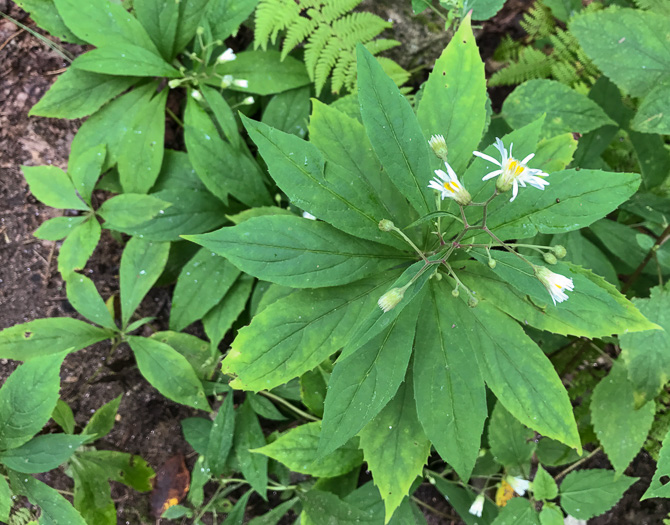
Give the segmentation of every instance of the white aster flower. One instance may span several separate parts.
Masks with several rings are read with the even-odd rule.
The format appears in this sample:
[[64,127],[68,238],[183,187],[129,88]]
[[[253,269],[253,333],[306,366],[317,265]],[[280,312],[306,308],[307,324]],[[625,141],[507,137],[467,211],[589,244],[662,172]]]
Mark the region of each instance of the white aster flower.
[[432,135],[428,142],[430,146],[437,157],[446,162],[448,151],[445,139],[443,135]]
[[479,494],[475,499],[468,511],[469,513],[478,517],[482,516],[485,501],[485,497],[483,494]]
[[223,63],[233,61],[237,58],[235,54],[231,48],[227,48],[217,59],[216,63]]
[[248,80],[240,79],[236,79],[234,80],[233,81],[233,85],[237,86],[235,87],[248,88]]
[[435,170],[436,177],[429,182],[429,187],[440,192],[442,200],[446,197],[450,198],[462,205],[468,205],[471,201],[471,197],[469,193],[460,182],[456,174],[449,164],[445,160],[446,173],[442,170]]
[[564,290],[573,291],[574,287],[573,280],[562,275],[554,273],[547,268],[539,265],[536,269],[536,274],[541,283],[543,284],[550,294],[554,304],[562,302],[569,298]]
[[308,212],[304,211],[303,210],[302,217],[311,220],[316,220],[316,217]]
[[528,489],[530,485],[529,481],[522,478],[518,477],[507,476],[506,481],[511,486],[515,493],[522,497]]
[[527,164],[535,155],[534,153],[526,156],[523,160],[519,161],[512,156],[512,150],[513,144],[510,144],[509,153],[507,151],[501,139],[497,137],[494,146],[501,153],[501,162],[488,155],[478,151],[473,152],[474,155],[489,161],[501,167],[501,169],[493,171],[484,176],[482,180],[488,180],[499,175],[500,176],[496,183],[497,189],[501,192],[505,192],[512,188],[513,195],[509,202],[514,200],[518,193],[518,185],[524,187],[528,184],[542,190],[549,184],[543,177],[549,176],[548,174],[539,169],[528,168]]

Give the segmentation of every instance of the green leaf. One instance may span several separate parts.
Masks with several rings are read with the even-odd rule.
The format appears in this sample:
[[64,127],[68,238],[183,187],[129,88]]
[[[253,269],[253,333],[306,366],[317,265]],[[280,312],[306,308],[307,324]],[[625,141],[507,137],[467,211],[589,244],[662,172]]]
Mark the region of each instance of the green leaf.
[[257,164],[240,149],[233,146],[221,138],[214,123],[193,97],[188,97],[184,119],[185,130],[184,137],[190,160],[200,178],[212,193],[227,204],[229,194],[251,207],[270,204],[269,196]]
[[[174,2],[170,0],[134,0],[133,5],[134,11],[137,18],[150,37],[162,56],[168,61],[173,58],[173,48],[178,32],[178,28],[180,16],[180,10],[185,9],[181,2]],[[207,0],[196,2],[201,9],[207,4]],[[185,5],[193,4],[195,2],[185,1]],[[195,35],[192,32],[191,38]]]
[[253,491],[249,490],[237,501],[231,510],[228,514],[222,525],[243,525],[244,516],[246,507],[249,499]]
[[345,474],[362,463],[363,459],[362,454],[358,449],[357,440],[353,440],[329,454],[320,456],[317,452],[321,429],[320,421],[301,425],[282,434],[273,442],[253,451],[272,458],[287,466],[293,471],[318,477],[333,477]]
[[22,475],[11,470],[8,473],[11,488],[13,493],[27,497],[31,504],[38,506],[41,510],[39,521],[41,525],[87,525],[80,513],[73,508],[69,501],[59,494],[59,492],[31,476]]
[[128,341],[135,355],[138,367],[143,376],[164,396],[176,402],[204,410],[209,409],[202,385],[195,372],[186,358],[166,344],[152,339],[134,336],[129,336]]
[[20,365],[7,379],[0,390],[0,450],[4,450],[18,447],[27,442],[48,422],[59,396],[60,382],[59,372],[65,354],[45,356],[41,359]]
[[566,234],[559,234],[554,236],[551,242],[552,246],[561,245],[565,247],[567,254],[565,260],[575,265],[584,267],[603,277],[611,284],[618,285],[618,280],[617,273],[608,256],[603,253],[597,246],[585,237],[578,231],[574,231]]
[[70,458],[77,448],[85,442],[89,436],[85,435],[50,434],[36,436],[19,447],[0,453],[0,460],[7,467],[21,473],[37,473],[46,472],[56,468]]
[[[631,123],[632,129],[643,133],[670,134],[670,116],[668,115],[667,104],[670,99],[670,83],[666,76],[666,81],[653,88],[643,100],[636,114]],[[670,78],[670,69],[667,74]]]
[[388,216],[370,184],[364,179],[352,177],[350,172],[336,164],[326,164],[325,159],[314,145],[297,137],[271,128],[263,124],[243,117],[243,123],[267,164],[270,173],[281,189],[288,195],[292,203],[345,232],[355,236],[405,249],[407,245],[393,234],[380,231],[378,222]]
[[603,469],[587,469],[572,472],[566,476],[560,486],[561,505],[568,514],[578,519],[586,520],[604,513],[614,506],[621,498],[625,492],[638,478],[623,476],[617,477],[612,471]]
[[670,484],[661,482],[661,479],[670,475],[670,432],[668,432],[665,437],[658,458],[656,470],[653,476],[651,483],[641,499],[642,500],[659,497],[667,498],[670,497]]
[[87,220],[78,226],[74,227],[61,246],[58,259],[58,269],[61,274],[65,276],[76,270],[80,270],[84,268],[88,260],[93,253],[100,239],[101,233],[101,227],[95,216],[90,216]]
[[477,525],[481,523],[491,523],[498,514],[498,508],[488,499],[485,500],[481,519],[469,513],[469,510],[477,495],[467,485],[464,487],[457,483],[443,478],[430,476],[431,483],[434,481],[436,489],[447,498],[450,504],[456,511],[462,519],[468,525]]
[[[470,18],[466,16],[447,47],[440,56],[422,89],[423,93],[418,106],[417,117],[427,141],[432,135],[443,135],[449,151],[449,163],[458,174],[462,173],[472,158],[472,151],[477,148],[482,136],[486,121],[486,102],[487,98],[484,66],[471,27]],[[437,167],[439,162],[436,158],[433,164]]]
[[432,174],[428,160],[430,155],[428,146],[412,108],[393,82],[384,72],[381,66],[371,53],[365,49],[363,45],[358,45],[357,50],[358,78],[358,93],[362,119],[372,146],[393,183],[421,215],[427,213],[435,207],[434,191],[427,187]]
[[350,503],[342,500],[333,493],[312,489],[302,495],[301,499],[303,503],[304,514],[309,521],[306,525],[352,525],[364,523],[374,523],[378,522],[371,511],[367,509],[363,510]]
[[106,200],[100,207],[97,212],[99,216],[105,220],[104,228],[122,231],[126,229],[134,227],[152,219],[157,216],[164,214],[166,209],[170,207],[171,203],[162,200],[152,195],[147,195],[135,193],[124,193]]
[[139,237],[133,237],[127,243],[122,254],[120,268],[120,299],[122,315],[122,325],[125,327],[142,300],[161,274],[166,264],[170,245],[166,243],[147,241]]
[[0,358],[26,361],[37,358],[43,359],[48,356],[66,351],[71,352],[81,349],[108,338],[112,337],[113,333],[73,318],[57,317],[45,319],[39,319],[7,328],[0,332]]
[[202,318],[207,312],[220,302],[233,285],[240,274],[239,270],[227,261],[206,248],[201,248],[181,271],[174,290],[172,306],[170,314],[170,328],[177,331],[182,330],[195,321]]
[[140,456],[136,456],[126,453],[113,451],[93,450],[87,450],[77,454],[77,461],[83,464],[94,465],[102,469],[101,475],[106,479],[116,481],[141,492],[147,492],[152,490],[151,478],[155,476],[153,469]]
[[188,334],[171,331],[162,331],[152,334],[151,338],[169,345],[180,354],[186,358],[196,373],[199,379],[204,380],[209,379],[212,375],[218,360],[218,355],[214,355],[210,349],[210,345],[205,341],[195,336]]
[[[384,211],[384,218],[392,220],[398,225],[405,225],[411,222],[409,206],[406,199],[391,182],[376,156],[372,154],[372,145],[361,122],[337,110],[334,106],[324,104],[313,98],[313,109],[309,125],[309,142],[318,148],[328,164],[337,164],[361,181],[360,186],[367,183],[372,189]],[[314,211],[322,216],[324,209]]]
[[80,314],[92,322],[116,332],[117,327],[105,303],[99,294],[92,280],[85,276],[77,273],[72,273],[66,279],[67,286],[66,288],[68,301]]
[[122,76],[111,76],[88,72],[73,68],[68,68],[55,82],[37,104],[30,109],[29,116],[36,116],[72,119],[85,117],[95,112],[107,102],[123,92],[137,82],[138,78]]
[[248,393],[247,398],[257,415],[266,419],[277,421],[284,421],[289,419],[279,411],[269,399],[260,395],[252,393]]
[[0,520],[7,522],[9,522],[9,518],[11,509],[13,505],[12,493],[5,477],[0,475]]
[[242,275],[232,286],[221,301],[206,313],[202,320],[205,332],[211,343],[212,347],[216,348],[225,336],[244,309],[251,293],[254,280],[250,276]]
[[84,215],[80,216],[74,217],[56,217],[49,219],[41,224],[40,226],[33,234],[36,238],[45,240],[56,241],[60,240],[68,236],[73,230],[77,226],[83,223],[88,217]]
[[299,137],[304,138],[307,133],[307,122],[309,121],[310,105],[310,87],[302,87],[296,89],[287,91],[273,96],[263,112],[262,122],[268,126]]
[[534,498],[544,500],[552,500],[558,496],[558,488],[552,476],[539,464],[538,468],[532,483],[532,489]]
[[22,170],[31,192],[36,198],[48,206],[57,208],[83,210],[88,212],[89,208],[77,195],[74,186],[69,176],[58,167],[46,166],[22,166]]
[[185,439],[197,453],[204,456],[207,452],[208,443],[213,423],[211,420],[198,417],[189,417],[191,418],[182,419],[181,422],[182,429]]
[[[432,279],[420,313],[421,325],[416,334],[414,361],[414,387],[418,417],[425,432],[442,458],[452,466],[463,481],[468,480],[480,450],[480,440],[487,414],[485,387],[482,377],[477,367],[473,365],[471,352],[467,343],[458,339],[465,335],[454,329],[454,324],[460,325],[460,320],[471,316],[469,309],[460,300],[453,297],[445,282]],[[435,412],[437,406],[442,408]]]
[[125,193],[147,193],[154,184],[159,174],[163,160],[165,131],[165,110],[168,93],[168,89],[163,89],[160,93],[150,98],[146,98],[140,102],[142,106],[133,119],[120,145],[118,160],[118,169],[121,185]]
[[231,383],[232,388],[258,391],[275,387],[314,368],[344,345],[362,315],[373,307],[383,287],[388,285],[388,280],[371,279],[341,287],[312,290],[300,290],[271,304],[255,316],[249,326],[240,330],[222,364],[223,372],[236,377]]
[[53,411],[51,417],[67,434],[74,434],[75,422],[72,410],[68,404],[59,398]]
[[87,204],[91,205],[91,196],[97,181],[101,173],[106,156],[106,148],[104,143],[84,151],[78,151],[76,155],[71,155],[68,161],[68,173],[72,180],[74,187]]
[[644,399],[651,400],[657,395],[670,378],[670,288],[666,285],[665,289],[659,286],[651,289],[651,294],[649,298],[634,298],[633,303],[645,317],[661,326],[664,330],[656,330],[633,334],[621,334],[620,339],[620,344],[624,361],[628,370],[628,375],[637,393],[641,393]]
[[246,400],[238,409],[235,422],[234,445],[235,454],[241,471],[244,477],[265,500],[268,482],[268,458],[261,454],[250,451],[266,445],[266,441],[258,419],[250,403]]
[[332,366],[329,359],[324,362],[315,369],[306,372],[300,376],[300,387],[301,401],[310,411],[318,417],[323,418],[324,408],[328,384],[331,375],[330,371],[324,370],[324,363]]
[[[176,32],[176,37],[174,40],[166,39],[166,41],[171,43],[172,47],[170,58],[173,58],[186,47],[195,35],[198,27],[203,17],[203,10],[213,3],[209,0],[188,0],[187,2],[179,3],[180,14]],[[163,0],[167,3],[168,0]]]
[[572,133],[563,133],[550,138],[545,138],[538,143],[535,156],[533,159],[533,166],[538,169],[550,174],[555,172],[564,170],[571,162],[574,154],[577,148],[578,144]]
[[[238,53],[235,60],[214,66],[215,75],[231,75],[236,79],[248,80],[248,88],[233,85],[228,88],[232,90],[246,92],[251,94],[268,95],[282,92],[310,84],[310,80],[303,62],[289,56],[282,61],[279,51],[270,50],[266,51],[247,51]],[[206,83],[219,87],[220,79],[211,77]]]
[[526,81],[515,89],[505,100],[502,110],[502,114],[507,122],[515,129],[529,124],[546,113],[546,117],[542,130],[543,137],[552,137],[567,132],[586,133],[602,126],[616,124],[603,110],[598,104],[586,96],[555,80],[537,79]]
[[107,75],[124,76],[164,77],[173,78],[181,76],[179,71],[172,67],[156,54],[143,47],[127,43],[120,43],[109,46],[97,48],[80,55],[72,62],[71,67],[79,70]]
[[559,507],[553,504],[545,502],[539,515],[540,525],[564,525],[564,517],[563,513]]
[[233,227],[226,227],[208,234],[182,236],[226,258],[241,270],[258,278],[283,285],[304,288],[322,287],[346,284],[394,266],[403,256],[390,248],[353,237],[342,232],[325,223],[291,216],[259,216]]
[[[180,235],[187,233],[195,234],[212,230],[226,222],[226,211],[222,206],[221,201],[204,189],[166,189],[152,194],[149,196],[167,204],[161,208],[165,213],[158,212],[153,218],[141,223],[135,223],[122,228],[117,224],[113,224],[116,230],[136,236],[142,236],[145,240],[158,241],[176,241],[181,240]],[[120,195],[113,198],[114,200],[125,195]]]
[[335,365],[328,387],[322,424],[323,431],[319,448],[319,453],[329,453],[341,446],[354,436],[374,418],[395,395],[401,383],[404,379],[412,351],[417,320],[421,303],[416,300],[398,316],[389,326],[354,353],[342,357]]
[[544,436],[539,442],[537,446],[536,453],[538,459],[543,465],[552,466],[558,466],[563,465],[577,461],[581,456],[573,449],[559,442]]
[[608,376],[600,381],[593,391],[590,405],[591,419],[596,434],[617,474],[623,473],[630,463],[638,453],[645,441],[653,423],[655,412],[655,405],[654,401],[649,401],[639,408],[635,408],[635,402],[633,386],[628,380],[625,366],[619,362],[615,362]]
[[506,467],[523,472],[525,467],[529,462],[537,446],[534,440],[535,433],[523,425],[503,407],[501,403],[497,403],[493,410],[489,424],[488,437],[491,452],[496,461]]
[[233,443],[235,428],[235,413],[233,407],[233,396],[231,392],[226,397],[221,405],[213,422],[209,436],[205,458],[213,476],[217,477],[221,475],[225,468],[228,456],[231,450]]
[[505,0],[474,0],[467,6],[472,9],[472,20],[486,20],[493,17],[503,6]]
[[366,462],[373,476],[374,483],[378,487],[385,506],[387,522],[410,491],[411,486],[417,476],[421,476],[423,468],[430,452],[431,444],[420,426],[413,391],[411,371],[406,382],[400,386],[394,397],[374,419],[363,428],[360,435],[360,445]]
[[501,509],[500,513],[490,525],[539,525],[539,519],[538,514],[531,502],[524,498],[514,498],[508,502],[506,506]]
[[670,73],[670,43],[665,39],[657,37],[664,34],[668,23],[668,18],[649,11],[611,8],[601,11],[588,13],[574,18],[569,25],[570,30],[577,38],[582,48],[598,67],[606,75],[622,89],[634,96],[642,96],[661,83]]
[[53,36],[65,42],[81,44],[86,43],[77,38],[66,26],[58,12],[52,0],[17,0],[17,5],[30,13],[31,17],[37,25]]
[[515,321],[485,302],[480,302],[478,306],[472,309],[470,319],[461,319],[461,325],[455,328],[465,333],[463,337],[470,345],[470,352],[474,354],[486,383],[506,409],[523,424],[546,436],[551,437],[579,450],[581,445],[568,395],[550,361]]
[[210,0],[207,11],[207,17],[213,29],[213,37],[223,40],[236,33],[239,26],[252,14],[259,0]]
[[503,200],[496,206],[489,209],[490,220],[486,222],[488,227],[503,239],[532,237],[538,233],[563,233],[588,226],[611,212],[633,195],[638,188],[641,180],[639,174],[605,172],[598,170],[580,170],[574,169],[554,173],[549,177],[550,185],[540,192],[534,188],[521,188],[519,196],[512,206]]
[[575,14],[582,10],[582,5],[581,0],[544,0],[544,4],[549,7],[554,17],[565,23]]
[[277,525],[283,516],[293,508],[298,502],[298,498],[295,497],[280,504],[265,514],[260,516],[255,517],[250,520],[247,525]]
[[97,409],[87,424],[82,433],[90,437],[86,442],[92,442],[105,436],[112,430],[118,410],[122,398],[122,394]]
[[[575,291],[570,292],[568,302],[552,304],[550,295],[535,275],[532,268],[512,254],[496,250],[492,255],[497,263],[492,272],[481,265],[467,264],[463,278],[477,291],[486,292],[485,297],[515,318],[541,329],[565,335],[600,337],[617,333],[628,333],[653,329],[657,326],[649,321],[622,295],[609,283],[589,271],[562,261],[550,266],[551,271],[572,279]],[[528,256],[528,260],[533,264],[545,266],[544,261],[540,257]],[[486,261],[486,255],[475,253],[475,257],[482,262]],[[492,276],[494,272],[499,279]]]

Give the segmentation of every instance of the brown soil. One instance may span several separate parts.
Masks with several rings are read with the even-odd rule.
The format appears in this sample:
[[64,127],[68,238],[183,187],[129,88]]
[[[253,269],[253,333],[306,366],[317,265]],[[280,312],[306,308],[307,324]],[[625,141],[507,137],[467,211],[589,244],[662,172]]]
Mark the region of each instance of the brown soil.
[[[66,168],[70,143],[81,122],[31,117],[27,116],[30,108],[37,102],[67,63],[33,36],[6,20],[0,20],[0,329],[43,317],[78,316],[66,299],[63,283],[55,267],[60,243],[37,240],[31,235],[43,221],[61,213],[37,202],[29,192],[18,166],[49,164]],[[118,395],[123,394],[118,421],[110,434],[96,443],[97,448],[123,451],[140,455],[156,470],[174,454],[185,454],[190,469],[194,459],[192,450],[182,437],[179,421],[198,412],[166,400],[139,375],[128,349],[122,347],[109,357],[109,343],[101,343],[68,356],[62,370],[62,398],[72,406],[78,425],[83,426],[95,410]],[[428,12],[417,19],[410,14],[408,0],[366,0],[363,6],[396,23],[390,37],[404,42],[393,57],[406,69],[419,69],[412,81],[418,85],[447,42],[440,21]],[[643,477],[610,513],[589,523],[600,525],[617,524],[658,525],[670,510],[663,500],[639,501],[650,480],[656,464],[645,454],[640,454],[630,469],[630,474]],[[102,239],[84,272],[93,279],[104,299],[118,292],[118,272],[121,247],[105,230]],[[529,4],[529,0],[510,0],[494,19],[481,25],[479,40],[484,57],[490,57],[504,32],[518,34],[519,15]],[[117,507],[119,524],[133,525],[155,523],[150,516],[148,495],[137,493],[114,482],[113,494]],[[170,290],[158,288],[152,291],[141,306],[142,315],[159,317],[151,329],[165,329],[170,303]],[[447,502],[431,485],[421,487],[416,495],[443,515],[425,513],[430,525],[461,524],[443,516],[454,514]],[[59,468],[41,477],[51,485],[62,490],[71,490],[72,482]],[[32,28],[36,27],[25,13],[8,0],[0,0],[0,10]],[[0,359],[0,385],[17,366],[14,362]],[[596,457],[585,467],[607,467],[606,459]],[[257,500],[253,506],[253,514],[261,514],[267,507]],[[78,46],[66,45],[75,56],[82,51]],[[493,93],[495,103],[504,93]]]

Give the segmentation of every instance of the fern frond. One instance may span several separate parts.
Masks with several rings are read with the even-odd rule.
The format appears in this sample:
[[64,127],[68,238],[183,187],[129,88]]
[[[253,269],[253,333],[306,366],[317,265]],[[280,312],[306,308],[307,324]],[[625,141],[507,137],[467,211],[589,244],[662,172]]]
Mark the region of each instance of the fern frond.
[[392,24],[383,20],[372,13],[361,12],[359,13],[353,13],[339,19],[332,24],[333,31],[347,48],[354,49],[357,43],[365,43],[371,40],[384,30],[392,26]]
[[319,92],[321,87],[324,85],[331,71],[335,65],[342,49],[342,43],[338,37],[333,38],[327,43],[318,59],[314,72],[314,81],[317,87],[317,92]]
[[512,62],[506,67],[493,74],[489,81],[489,86],[495,86],[519,84],[528,80],[535,79],[548,78],[551,73],[551,63],[549,57],[541,51],[531,47],[521,48],[517,62]]
[[280,31],[285,29],[300,17],[300,6],[293,0],[264,0],[257,6],[255,17],[255,24],[254,49],[261,47],[263,50],[267,49],[267,44],[269,40],[274,44]]
[[304,63],[312,81],[314,81],[314,74],[316,66],[320,56],[325,48],[328,41],[333,34],[332,27],[328,25],[322,25],[312,34],[305,46]]
[[[321,10],[321,12],[326,22],[331,23],[345,14],[350,12],[362,2],[362,0],[342,0],[330,1],[326,0],[324,5]],[[323,1],[318,3],[324,3]]]
[[[339,57],[332,73],[332,92],[339,93],[343,87],[348,87],[352,85],[351,77],[352,73],[355,77],[355,67],[356,63],[355,56],[351,53],[348,54],[344,54]],[[354,79],[353,84],[355,84],[355,78]]]
[[298,19],[292,24],[288,30],[282,46],[281,60],[282,60],[298,45],[306,39],[309,35],[313,33],[318,25],[318,21],[307,17],[298,17]]
[[554,79],[566,85],[571,86],[579,81],[580,77],[575,67],[570,63],[563,61],[559,61],[551,64],[551,73]]
[[517,61],[521,47],[521,43],[512,39],[511,35],[505,34],[500,43],[496,49],[493,56],[494,60],[501,62]]
[[528,12],[524,14],[520,24],[521,26],[531,38],[536,39],[545,37],[551,34],[556,24],[551,12],[551,10],[538,1],[530,8]]
[[401,45],[401,43],[395,40],[389,39],[379,39],[375,40],[372,40],[366,43],[365,42],[365,47],[374,55]]

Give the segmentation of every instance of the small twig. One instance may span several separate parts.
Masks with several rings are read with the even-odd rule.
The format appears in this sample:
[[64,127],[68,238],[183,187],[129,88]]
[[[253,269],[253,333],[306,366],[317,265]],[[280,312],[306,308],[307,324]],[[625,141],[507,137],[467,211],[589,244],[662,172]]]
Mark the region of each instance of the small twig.
[[456,516],[442,512],[412,495],[411,499],[417,504],[425,508],[430,512],[438,516],[452,520],[456,520],[460,519]]
[[554,475],[554,480],[556,481],[566,475],[573,470],[590,459],[603,449],[602,447],[598,447],[587,456],[581,459],[568,467],[555,476]]
[[166,111],[171,117],[180,127],[184,128],[184,124],[169,107],[166,107]]
[[0,45],[0,51],[13,39],[25,31],[24,29],[18,29],[20,30],[16,32],[11,35],[1,44]]
[[658,238],[643,260],[635,270],[622,289],[622,293],[625,294],[639,277],[646,266],[656,252],[670,237],[670,225],[668,225]]
[[267,391],[261,391],[258,393],[281,404],[293,411],[297,414],[306,419],[312,421],[320,421],[320,419],[300,409],[279,396],[278,396]]

